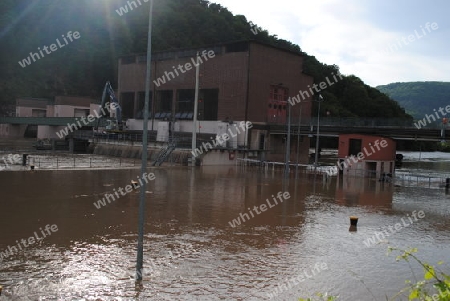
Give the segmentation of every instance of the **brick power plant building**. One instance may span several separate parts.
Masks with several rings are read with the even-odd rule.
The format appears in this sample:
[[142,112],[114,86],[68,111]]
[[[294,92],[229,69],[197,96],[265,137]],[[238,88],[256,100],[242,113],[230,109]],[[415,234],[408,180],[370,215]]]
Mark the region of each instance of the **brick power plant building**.
[[[286,146],[286,135],[280,131],[280,125],[287,125],[288,98],[308,89],[313,82],[313,77],[303,74],[303,58],[300,54],[252,41],[245,41],[200,48],[160,52],[152,55],[151,73],[152,81],[151,92],[149,130],[160,131],[170,127],[172,133],[192,133],[193,125],[195,82],[195,65],[200,65],[198,115],[197,132],[205,137],[213,137],[226,127],[244,121],[251,121],[253,127],[230,142],[227,148],[246,151],[248,156],[264,160],[284,161]],[[123,116],[130,130],[142,129],[144,101],[145,97],[146,54],[126,55],[119,59],[118,76],[118,95],[121,103]],[[311,104],[312,94],[301,103],[291,107],[292,120],[298,120],[300,112],[305,120],[311,117]],[[308,136],[301,136],[299,152],[302,164],[306,161],[310,144]],[[297,137],[294,132],[291,137],[291,161],[295,162],[297,151]],[[198,61],[196,55],[198,51],[201,55]]]

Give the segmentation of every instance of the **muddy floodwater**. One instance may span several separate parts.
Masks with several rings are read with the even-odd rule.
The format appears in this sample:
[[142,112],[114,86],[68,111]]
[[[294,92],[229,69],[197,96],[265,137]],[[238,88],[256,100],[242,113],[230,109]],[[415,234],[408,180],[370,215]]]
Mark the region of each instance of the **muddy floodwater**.
[[[334,177],[325,183],[321,177],[302,174],[296,182],[293,175],[286,181],[280,171],[262,171],[255,168],[223,167],[165,167],[149,169],[156,177],[147,187],[143,282],[137,285],[134,280],[137,241],[138,191],[124,192],[127,185],[139,176],[139,169],[131,167],[117,170],[64,170],[0,171],[0,283],[3,287],[2,300],[270,300],[296,300],[322,291],[341,296],[339,300],[385,300],[403,288],[405,279],[414,279],[413,272],[419,275],[423,271],[417,265],[395,260],[395,255],[386,256],[387,246],[402,248],[417,247],[419,257],[433,265],[442,260],[446,262],[441,268],[450,272],[450,197],[443,189],[430,189],[422,187],[398,187],[372,179],[353,178],[341,179]],[[428,169],[442,173],[450,167],[450,162],[445,160],[436,165],[432,161],[419,165],[423,173]],[[114,195],[121,187],[123,193],[104,205],[96,203],[108,194]],[[357,232],[349,230],[349,218],[352,214],[359,217]],[[386,230],[401,222],[401,228],[392,233]],[[415,162],[405,166],[418,169]],[[382,231],[389,235],[379,236]]]

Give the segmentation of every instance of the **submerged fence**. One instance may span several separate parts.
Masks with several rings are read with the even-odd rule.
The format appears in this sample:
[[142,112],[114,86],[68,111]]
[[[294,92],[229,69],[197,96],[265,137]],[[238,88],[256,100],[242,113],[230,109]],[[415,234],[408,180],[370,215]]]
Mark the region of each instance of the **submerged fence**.
[[[345,171],[345,177],[370,178],[376,181],[387,183],[391,183],[396,186],[407,187],[440,188],[450,189],[450,174],[446,175],[440,174],[425,174],[405,172],[399,172],[393,175],[370,170],[353,169],[355,170]],[[286,167],[286,164],[282,162],[277,162],[263,161],[252,159],[237,159],[236,165],[242,168],[256,168],[263,171],[284,171]],[[289,164],[290,172],[297,172],[307,174],[320,174],[327,178],[331,176],[343,176],[336,172],[335,166],[318,166],[316,169],[313,165],[297,164]]]

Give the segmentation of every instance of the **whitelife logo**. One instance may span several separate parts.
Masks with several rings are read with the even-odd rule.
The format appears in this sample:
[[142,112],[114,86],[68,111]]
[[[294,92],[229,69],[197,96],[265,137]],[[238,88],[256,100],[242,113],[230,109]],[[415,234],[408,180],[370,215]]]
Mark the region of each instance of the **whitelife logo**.
[[[9,154],[6,158],[4,157],[3,156],[0,160],[0,171],[5,169],[9,167],[8,161],[11,165],[12,165],[16,164],[20,162],[21,158],[19,154],[13,154],[15,155]],[[3,168],[1,161],[3,161],[3,162],[5,166]]]
[[[418,122],[413,124],[415,125],[417,129],[421,129],[421,128],[426,126],[426,125],[441,119],[441,117],[436,110],[437,109],[433,109],[435,115],[431,114],[432,115],[425,114],[425,118],[421,119],[423,120],[418,120]],[[450,112],[450,105],[447,105],[445,108],[446,113],[444,112],[444,108],[441,107],[437,110],[442,114],[442,118],[446,116],[448,112],[449,114]],[[435,117],[436,115],[436,119]],[[431,120],[432,118],[432,122]]]
[[384,52],[392,52],[397,51],[403,47],[408,45],[413,42],[417,40],[419,40],[428,34],[431,33],[431,30],[437,30],[439,27],[437,23],[435,22],[432,23],[428,22],[425,25],[425,30],[421,25],[420,27],[422,35],[416,30],[414,30],[414,33],[402,38],[397,40],[395,44],[391,44],[388,48],[386,48]]
[[[135,1],[127,1],[127,5],[123,6],[116,10],[116,11],[119,16],[123,16],[125,14],[129,12],[128,7],[130,8],[130,12],[131,11],[135,8],[138,8],[136,1],[139,3],[139,7],[140,6],[144,5],[141,3],[143,2],[146,3],[150,1],[148,0],[141,0],[137,0]],[[133,7],[134,4],[134,8]]]
[[409,222],[408,224],[404,217],[401,218],[401,223],[396,223],[394,226],[390,225],[386,228],[384,229],[380,232],[376,231],[374,235],[365,240],[364,243],[366,247],[370,247],[384,240],[391,235],[411,225],[419,220],[419,218],[422,219],[426,216],[423,210],[417,212],[413,211],[411,215],[407,214],[406,218],[407,218]]
[[[190,151],[195,158],[203,154],[203,152],[208,152],[208,150],[212,150],[214,148],[220,147],[231,138],[233,137],[237,137],[238,134],[241,134],[237,125],[235,125],[236,133],[235,135],[231,129],[231,128],[228,129],[229,135],[225,133],[221,135],[217,135],[215,140],[211,140],[212,144],[208,142],[203,142],[201,147],[194,149],[194,151]],[[241,120],[239,127],[244,131],[249,129],[253,126],[251,122],[247,121],[246,123],[242,121]]]
[[79,32],[77,31],[73,32],[69,31],[66,36],[62,35],[65,44],[61,43],[59,39],[56,39],[57,44],[51,44],[49,47],[45,45],[42,48],[38,47],[38,52],[40,53],[36,53],[30,52],[29,56],[21,61],[18,62],[21,67],[24,68],[29,65],[31,65],[31,63],[44,57],[44,52],[47,54],[51,54],[51,53],[56,51],[59,49],[64,47],[70,43],[66,40],[68,39],[71,42],[80,38],[81,37]]
[[301,89],[297,95],[293,97],[289,97],[288,102],[293,106],[297,103],[299,103],[307,98],[312,97],[315,93],[319,93],[323,90],[333,85],[339,81],[339,79],[335,76],[337,75],[342,81],[343,77],[338,71],[335,75],[333,71],[331,74],[333,76],[334,82],[330,81],[330,80],[327,75],[326,79],[326,83],[325,81],[319,83],[318,85],[314,83],[312,87],[308,85],[309,90],[307,91],[302,91]]
[[310,268],[311,274],[308,274],[308,270],[304,270],[303,273],[299,274],[298,275],[291,278],[286,278],[286,282],[278,283],[277,287],[270,293],[267,293],[267,297],[268,296],[270,300],[276,297],[280,294],[291,289],[292,287],[297,285],[305,281],[305,280],[313,278],[316,275],[322,271],[327,270],[328,268],[327,264],[324,262],[319,262],[314,265],[314,268]]
[[[130,185],[126,185],[125,188],[119,187],[117,192],[115,188],[113,189],[115,194],[106,194],[105,193],[104,198],[93,203],[96,208],[99,209],[107,205],[106,201],[107,202],[110,203],[131,192],[134,190],[139,188],[143,186],[143,185],[142,179],[143,179],[147,185],[150,181],[156,180],[154,179],[156,178],[154,173],[144,173],[141,179],[138,175],[137,177],[139,184]],[[120,196],[119,194],[118,192],[120,192]]]
[[[153,81],[156,86],[159,87],[163,84],[165,84],[167,78],[167,82],[168,82],[177,77],[181,75],[178,71],[178,70],[183,74],[187,72],[188,71],[192,70],[193,67],[196,67],[203,63],[208,61],[208,58],[211,59],[215,57],[215,54],[213,50],[208,50],[210,51],[203,50],[202,54],[198,57],[197,61],[193,58],[191,58],[193,65],[189,62],[188,62],[184,65],[184,69],[183,70],[183,65],[179,64],[178,67],[173,66],[173,72],[171,71],[165,71],[164,75]],[[203,56],[203,61],[202,59]]]
[[[340,162],[341,161],[337,161],[336,166],[331,167],[326,170],[326,173],[330,176],[338,172],[338,169],[342,170],[365,159],[366,158],[381,150],[381,148],[384,148],[388,146],[388,144],[387,140],[381,140],[381,143],[378,138],[373,144],[375,145],[369,145],[372,152],[368,151],[366,147],[364,147],[362,152],[359,152],[356,157],[353,155]],[[374,149],[374,146],[375,146],[376,149]]]
[[42,237],[40,237],[36,230],[33,234],[33,236],[31,236],[27,239],[21,239],[20,242],[16,240],[16,245],[14,246],[8,246],[7,250],[0,252],[0,262],[7,258],[8,257],[18,253],[24,249],[22,248],[26,248],[36,243],[41,241],[48,236],[58,231],[58,228],[56,224],[51,225],[51,227],[48,223],[44,228],[46,229],[39,228],[40,232],[41,235],[42,233]]
[[97,116],[90,115],[86,117],[82,116],[80,119],[76,118],[76,123],[71,123],[73,124],[68,123],[66,127],[58,132],[56,132],[57,137],[61,139],[62,139],[68,135],[70,130],[70,132],[72,132],[77,130],[83,127],[80,122],[81,118],[81,122],[83,122],[84,126],[86,126],[91,123],[95,121],[98,118],[102,118],[100,117],[105,116],[110,112],[108,111],[112,108],[113,111],[116,110],[119,105],[116,103],[111,103],[111,105],[108,101],[105,105],[105,108],[106,106],[108,112],[105,112],[104,108],[100,108],[102,115],[100,115],[95,109],[93,113]]
[[[282,204],[284,200],[286,200],[290,198],[290,196],[289,192],[283,192],[281,191],[277,193],[277,197],[276,198],[273,194],[272,197],[273,203],[270,202],[269,198],[266,199],[267,206],[266,204],[262,204],[258,206],[254,206],[252,209],[248,208],[248,213],[240,213],[240,215],[236,218],[231,221],[229,221],[229,225],[234,228],[249,220],[250,220],[250,218],[249,213],[253,219],[255,216],[253,213],[253,211],[258,215],[270,208],[272,208],[279,204],[278,199]],[[258,211],[258,207],[260,210],[262,211]]]

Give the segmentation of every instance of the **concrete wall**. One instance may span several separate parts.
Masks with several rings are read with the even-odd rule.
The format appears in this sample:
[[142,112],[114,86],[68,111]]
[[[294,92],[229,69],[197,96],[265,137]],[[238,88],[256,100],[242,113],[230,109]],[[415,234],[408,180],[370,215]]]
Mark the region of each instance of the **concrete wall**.
[[[343,168],[343,174],[347,176],[365,177],[372,177],[379,178],[383,173],[390,174],[395,174],[395,161],[371,161],[373,160],[355,162],[350,159],[347,163],[347,167]],[[371,164],[376,165],[375,170],[372,170]]]
[[[53,107],[53,111],[54,115],[52,116],[47,116],[50,117],[75,117],[75,110],[77,109],[90,111],[90,106],[82,106],[62,105],[54,105]],[[89,112],[85,115],[85,116],[89,115]]]
[[0,124],[0,137],[5,137],[16,138],[14,137],[20,138],[24,137],[24,134],[26,129],[26,125],[18,125],[4,124]]
[[[246,143],[246,132],[242,129],[241,125],[243,121],[237,121],[232,125],[220,122],[221,121],[197,121],[197,133],[202,134],[211,134],[211,139],[214,140],[219,132],[219,124],[223,124],[226,125],[226,133],[229,135],[231,139],[235,139],[238,146],[244,146]],[[188,133],[192,133],[192,128],[193,122],[191,121],[186,120],[182,121],[177,121],[174,126],[174,131],[177,132]],[[128,130],[143,130],[143,120],[133,119],[129,119],[127,122]],[[157,131],[160,123],[168,123],[167,121],[157,120],[153,120],[153,130]],[[149,120],[148,127],[149,130],[152,130],[152,120]],[[231,137],[232,136],[237,136],[235,137]]]
[[37,135],[37,139],[60,139],[56,134],[56,133],[61,131],[61,130],[66,128],[66,126],[51,126],[39,125],[38,128]]
[[216,151],[211,151],[207,153],[207,154],[203,156],[201,165],[206,166],[211,166],[218,165],[216,166],[232,165],[236,165],[237,163],[237,158],[241,158],[243,157],[243,153],[239,153],[236,151],[226,151],[214,150]]

